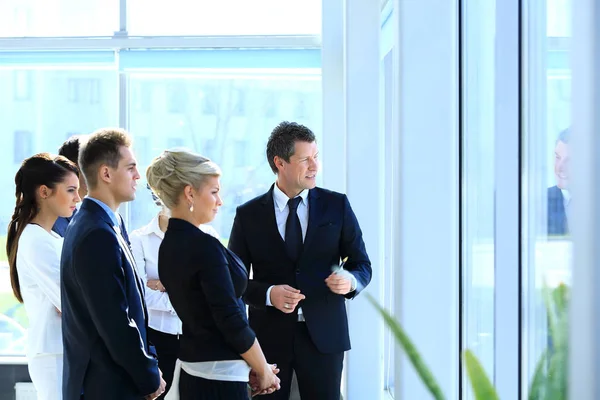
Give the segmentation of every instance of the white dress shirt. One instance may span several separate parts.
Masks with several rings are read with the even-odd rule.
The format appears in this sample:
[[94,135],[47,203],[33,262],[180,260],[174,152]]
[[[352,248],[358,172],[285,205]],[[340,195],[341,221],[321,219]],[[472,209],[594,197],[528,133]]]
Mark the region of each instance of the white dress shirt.
[[182,324],[175,311],[166,292],[151,289],[146,286],[148,280],[159,279],[158,268],[158,254],[160,245],[164,237],[164,233],[160,229],[157,215],[151,220],[149,224],[132,232],[130,236],[130,240],[138,274],[143,281],[144,287],[146,304],[148,311],[148,326],[158,331],[174,335],[182,334]]
[[[290,198],[275,183],[273,193],[274,204],[277,227],[281,237],[285,240],[285,234],[287,219],[289,212],[288,202]],[[297,208],[297,213],[301,226],[303,243],[305,239],[307,230],[309,214],[308,190],[303,190],[298,196],[302,199]],[[352,291],[357,287],[357,281],[353,274],[343,269],[336,273],[351,281]],[[271,307],[270,293],[274,285],[267,290],[266,299],[266,305]],[[304,316],[301,308],[298,308],[298,321],[305,321]]]
[[[288,204],[289,198],[278,186],[275,182],[273,193],[274,208],[277,226],[279,232],[283,240],[285,241],[285,233],[287,220],[289,213],[289,209]],[[309,211],[308,196],[308,190],[304,190],[298,195],[302,200],[298,205],[297,212],[302,232],[302,240],[304,241],[307,231]],[[270,295],[273,285],[267,290],[266,299],[266,306],[272,306]],[[298,321],[304,321],[303,313],[301,308],[298,308]]]
[[[149,224],[132,232],[130,236],[130,240],[138,274],[143,281],[145,293],[146,306],[148,310],[149,320],[148,325],[153,329],[167,334],[177,335],[182,333],[182,324],[175,311],[166,292],[151,289],[146,285],[148,280],[159,279],[158,268],[158,258],[159,248],[164,236],[159,226],[158,214],[151,220]],[[206,233],[218,238],[218,234],[214,228],[208,225],[201,225],[200,229]]]
[[57,310],[61,310],[60,289],[60,258],[64,239],[54,232],[49,232],[37,224],[28,224],[24,229],[19,239],[16,261],[17,271],[24,304],[29,323],[27,338],[27,358],[42,354],[63,354],[61,318]]

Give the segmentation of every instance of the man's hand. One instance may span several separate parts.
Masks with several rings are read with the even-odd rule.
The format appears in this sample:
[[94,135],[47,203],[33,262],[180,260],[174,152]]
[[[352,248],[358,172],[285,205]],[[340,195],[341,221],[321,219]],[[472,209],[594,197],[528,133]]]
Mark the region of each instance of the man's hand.
[[272,305],[279,310],[285,313],[292,313],[295,309],[298,304],[300,300],[306,299],[304,295],[300,293],[300,290],[294,288],[288,285],[276,285],[271,289],[270,294],[270,300]]
[[146,284],[150,289],[162,292],[165,292],[166,289],[165,288],[162,284],[159,279],[150,279],[152,280],[148,280]]
[[155,392],[144,397],[145,400],[153,400],[155,399],[165,392],[166,387],[166,383],[164,379],[162,377],[162,371],[159,370],[160,374],[160,383],[159,387],[156,392]]
[[345,295],[352,291],[352,282],[350,278],[344,275],[336,273],[332,273],[329,277],[325,279],[327,285],[332,292],[336,294]]

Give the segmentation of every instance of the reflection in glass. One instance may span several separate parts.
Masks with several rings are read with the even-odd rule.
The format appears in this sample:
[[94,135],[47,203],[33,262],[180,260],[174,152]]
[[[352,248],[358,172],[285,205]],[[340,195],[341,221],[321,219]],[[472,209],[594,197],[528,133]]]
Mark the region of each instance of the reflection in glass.
[[571,0],[529,0],[526,4],[528,17],[524,21],[524,72],[528,78],[523,83],[523,113],[524,167],[522,194],[522,260],[523,302],[522,361],[523,381],[529,384],[542,352],[552,346],[549,335],[544,299],[544,287],[554,288],[561,283],[571,284],[572,244],[569,235],[569,216],[571,208],[577,204],[577,199],[572,199],[569,190],[570,173],[571,73],[569,62],[569,50],[571,39]]

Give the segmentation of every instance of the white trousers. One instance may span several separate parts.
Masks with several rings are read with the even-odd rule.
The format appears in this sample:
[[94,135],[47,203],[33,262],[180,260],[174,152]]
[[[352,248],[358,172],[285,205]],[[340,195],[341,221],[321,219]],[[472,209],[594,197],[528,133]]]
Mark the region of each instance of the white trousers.
[[63,354],[43,354],[37,355],[28,359],[28,368],[30,376],[37,392],[37,396],[38,400],[62,400],[62,384],[63,362]]

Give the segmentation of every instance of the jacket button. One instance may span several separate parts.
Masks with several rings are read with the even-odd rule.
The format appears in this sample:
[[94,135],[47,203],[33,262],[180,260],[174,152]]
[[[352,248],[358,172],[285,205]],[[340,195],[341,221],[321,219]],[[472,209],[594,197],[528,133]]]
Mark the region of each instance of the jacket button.
[[300,274],[300,269],[296,269],[296,274]]

